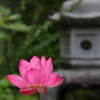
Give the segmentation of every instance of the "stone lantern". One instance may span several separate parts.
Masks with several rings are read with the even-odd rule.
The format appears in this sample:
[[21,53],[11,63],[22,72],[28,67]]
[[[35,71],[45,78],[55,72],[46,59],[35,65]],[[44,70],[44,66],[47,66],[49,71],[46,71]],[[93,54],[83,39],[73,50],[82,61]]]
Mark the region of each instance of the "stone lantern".
[[[72,69],[68,70],[58,70],[57,72],[62,75],[65,79],[63,83],[59,86],[54,89],[48,88],[48,92],[46,94],[42,95],[41,96],[41,100],[58,100],[56,96],[59,94],[60,89],[65,85],[73,83],[74,84],[79,84],[83,86],[83,87],[87,87],[92,84],[99,84],[100,86],[100,0],[67,0],[67,1],[63,3],[61,10],[52,16],[49,16],[50,18],[54,20],[58,20],[60,22],[61,28],[60,46],[61,52],[60,52],[62,60],[62,62],[66,64],[66,68],[67,66],[68,65],[73,66]],[[66,10],[67,10],[71,8],[72,6],[74,8],[66,12]],[[80,69],[75,69],[77,67]],[[74,5],[77,4],[76,6]],[[61,100],[63,99],[58,99]],[[73,68],[74,66],[74,70]]]
[[[62,28],[61,35],[61,53],[62,61],[73,66],[100,66],[100,0],[82,0],[80,4],[79,2],[79,5],[74,7],[71,11],[67,12],[66,13],[66,9],[68,9],[76,3],[80,1],[78,0],[68,0],[62,5],[62,9],[57,13],[50,17],[51,19],[55,19],[56,20],[60,19],[60,24]],[[60,17],[61,15],[61,19]]]

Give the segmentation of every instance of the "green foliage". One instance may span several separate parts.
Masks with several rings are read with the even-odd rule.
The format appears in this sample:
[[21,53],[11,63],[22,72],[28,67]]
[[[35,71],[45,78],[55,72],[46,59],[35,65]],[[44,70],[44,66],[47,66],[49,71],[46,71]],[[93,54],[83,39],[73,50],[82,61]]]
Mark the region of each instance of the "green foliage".
[[[12,90],[8,87],[12,85],[4,78],[1,78],[3,79],[0,79],[0,100],[10,100],[14,100],[14,98],[12,94],[11,95]],[[8,99],[8,98],[9,98],[10,99]]]
[[[49,15],[54,13],[59,10],[62,4],[65,0],[60,0],[58,3],[58,0],[22,0],[21,2],[21,6],[20,13],[22,14],[22,18],[24,21],[25,22],[28,24],[36,24],[34,25],[39,24],[43,24],[45,20],[47,20]],[[27,13],[28,11],[28,15]]]
[[[28,25],[22,22],[24,21],[21,19],[22,15],[17,13],[13,14],[11,14],[11,10],[8,8],[4,6],[0,6],[0,10],[1,14],[0,16],[2,20],[0,20],[0,28],[1,29],[0,36],[1,42],[0,40],[1,46],[1,61],[5,60],[1,64],[5,67],[5,71],[4,70],[3,73],[6,72],[4,73],[6,74],[18,71],[18,64],[20,59],[22,58],[28,60],[34,55],[36,55],[40,57],[43,55],[47,57],[47,58],[52,57],[53,57],[54,61],[54,65],[58,66],[55,68],[58,68],[60,63],[59,52],[59,33],[56,27],[54,27],[54,23],[48,19],[44,20],[43,24],[34,24]],[[4,12],[6,13],[3,13]]]
[[[23,21],[19,20],[21,19],[21,15],[17,13],[15,14],[11,14],[11,10],[8,8],[2,5],[0,7],[0,46],[1,44],[0,49],[1,49],[0,58],[1,63],[0,64],[2,67],[1,66],[2,73],[0,75],[1,77],[3,72],[4,73],[6,74],[11,72],[12,67],[10,67],[10,63],[12,62],[11,60],[13,55],[11,54],[14,53],[14,49],[16,44],[20,44],[18,43],[20,42],[22,37],[19,37],[21,36],[16,34],[20,34],[18,33],[23,34],[30,32],[29,31],[31,30],[31,26],[29,26],[21,22]],[[14,43],[14,38],[20,38],[20,40],[19,41],[15,41]],[[3,67],[7,70],[2,70],[2,68]]]
[[11,84],[4,76],[1,80],[0,78],[0,100],[37,100],[37,94],[35,93],[33,97],[32,95],[30,96],[21,95],[19,92],[18,94],[18,88],[16,91],[16,87]]
[[11,12],[10,8],[4,7],[6,6],[1,5],[0,8],[0,28],[3,35],[3,32],[2,31],[6,30],[7,33],[7,30],[15,31],[16,32],[17,31],[22,32],[26,31],[24,32],[30,31],[30,26],[25,25],[27,24],[22,23],[20,19],[21,17],[21,15],[17,13],[15,14],[11,14]]
[[6,6],[2,5],[0,5],[0,100],[21,100],[25,99],[32,100],[37,100],[36,95],[35,93],[34,96],[27,96],[21,95],[18,91],[18,89],[9,83],[5,76],[6,75],[13,73],[19,74],[18,71],[18,66],[20,59],[24,59],[28,60],[34,55],[38,55],[36,56],[41,57],[42,55],[46,56],[47,60],[49,57],[53,57],[54,69],[56,69],[60,67],[59,47],[59,31],[56,22],[52,22],[52,21],[48,19],[48,15],[52,12],[53,13],[58,9],[63,1],[51,0],[48,1],[44,0],[21,0],[21,5],[19,8],[19,12],[11,14],[11,9]]
[[69,8],[64,11],[68,12],[71,11],[83,1],[81,0],[78,1],[71,6]]

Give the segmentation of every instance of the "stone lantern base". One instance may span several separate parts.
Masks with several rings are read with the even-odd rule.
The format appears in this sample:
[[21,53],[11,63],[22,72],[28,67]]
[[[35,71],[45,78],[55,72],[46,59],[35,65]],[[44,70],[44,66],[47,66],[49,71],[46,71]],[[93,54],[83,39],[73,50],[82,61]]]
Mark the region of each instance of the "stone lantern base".
[[[64,77],[64,80],[62,84],[57,87],[53,88],[47,88],[47,92],[45,94],[41,94],[40,98],[41,96],[41,99],[39,100],[62,100],[64,100],[60,98],[60,99],[59,98],[59,97],[61,93],[65,93],[65,88],[67,88],[67,85],[70,84],[76,84],[83,87],[83,88],[87,88],[91,85],[100,85],[100,69],[83,69],[85,70],[81,69],[83,70],[61,70],[55,71],[60,74],[60,76]],[[62,94],[62,98],[63,98],[65,94]]]

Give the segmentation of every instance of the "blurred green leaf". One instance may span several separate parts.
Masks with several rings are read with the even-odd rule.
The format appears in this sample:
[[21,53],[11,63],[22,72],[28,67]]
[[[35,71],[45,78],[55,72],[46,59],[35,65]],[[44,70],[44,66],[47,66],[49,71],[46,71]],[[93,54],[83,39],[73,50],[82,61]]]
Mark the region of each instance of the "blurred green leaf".
[[14,14],[9,16],[8,15],[8,20],[15,20],[21,18],[21,15],[19,14]]

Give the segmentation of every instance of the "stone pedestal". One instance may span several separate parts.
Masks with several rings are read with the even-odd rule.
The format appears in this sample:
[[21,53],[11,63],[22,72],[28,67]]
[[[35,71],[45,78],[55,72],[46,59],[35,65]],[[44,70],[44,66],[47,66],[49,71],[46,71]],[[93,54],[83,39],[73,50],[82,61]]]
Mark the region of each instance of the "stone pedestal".
[[41,99],[39,100],[64,100],[64,97],[67,90],[66,90],[68,87],[67,88],[68,84],[75,84],[80,86],[84,88],[87,88],[92,85],[100,85],[100,69],[90,69],[92,70],[88,69],[83,69],[85,70],[81,69],[82,70],[78,69],[80,70],[59,70],[55,72],[60,74],[60,76],[64,77],[64,80],[62,84],[56,87],[52,88],[47,88],[47,92],[44,94],[42,94],[40,95]]

